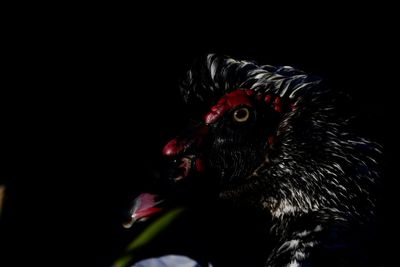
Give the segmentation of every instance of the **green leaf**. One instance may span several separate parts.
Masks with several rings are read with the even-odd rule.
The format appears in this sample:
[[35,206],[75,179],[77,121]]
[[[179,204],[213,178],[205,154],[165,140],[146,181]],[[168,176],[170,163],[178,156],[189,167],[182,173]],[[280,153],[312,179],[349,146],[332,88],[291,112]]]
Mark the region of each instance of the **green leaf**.
[[154,222],[148,227],[134,240],[129,244],[126,251],[126,255],[125,255],[119,259],[114,263],[113,267],[126,267],[133,259],[135,257],[134,252],[140,248],[148,244],[152,240],[161,232],[171,224],[186,208],[176,208],[171,210]]

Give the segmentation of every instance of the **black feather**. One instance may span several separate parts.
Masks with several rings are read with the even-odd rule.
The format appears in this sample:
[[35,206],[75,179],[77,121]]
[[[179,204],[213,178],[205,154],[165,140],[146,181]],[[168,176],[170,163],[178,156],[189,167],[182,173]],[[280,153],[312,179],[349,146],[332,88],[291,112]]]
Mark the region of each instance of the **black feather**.
[[[211,126],[208,154],[209,165],[220,173],[221,185],[220,197],[227,200],[259,208],[260,212],[269,212],[273,218],[271,233],[276,236],[278,241],[273,251],[266,252],[267,266],[362,266],[365,262],[362,243],[366,238],[361,229],[369,228],[375,218],[376,194],[380,178],[379,163],[382,153],[380,145],[362,137],[357,136],[347,129],[347,120],[337,113],[337,95],[321,83],[321,79],[290,67],[260,66],[252,62],[236,60],[228,57],[210,54],[205,59],[198,61],[188,73],[181,85],[181,91],[186,103],[201,103],[208,108],[224,95],[238,89],[252,89],[258,94],[271,94],[297,107],[277,114],[270,109],[260,105],[253,108],[254,121],[243,127],[233,126],[227,113],[221,120]],[[275,138],[272,143],[268,138],[271,134]]]

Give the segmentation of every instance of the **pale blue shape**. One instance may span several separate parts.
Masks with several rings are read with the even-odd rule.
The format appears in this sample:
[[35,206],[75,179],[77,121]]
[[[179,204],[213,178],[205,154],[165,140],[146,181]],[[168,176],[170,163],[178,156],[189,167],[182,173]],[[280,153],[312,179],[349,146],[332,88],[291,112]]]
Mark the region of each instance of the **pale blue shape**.
[[[131,266],[133,267],[201,267],[199,263],[198,263],[192,259],[186,256],[180,255],[167,255],[155,258],[151,258],[140,261]],[[206,267],[212,267],[211,263]]]

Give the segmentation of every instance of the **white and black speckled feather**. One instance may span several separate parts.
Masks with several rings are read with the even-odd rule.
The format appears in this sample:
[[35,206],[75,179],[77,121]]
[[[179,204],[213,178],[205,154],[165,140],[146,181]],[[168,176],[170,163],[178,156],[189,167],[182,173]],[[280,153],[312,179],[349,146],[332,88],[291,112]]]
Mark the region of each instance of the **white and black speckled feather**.
[[[321,79],[290,67],[259,66],[253,62],[236,60],[228,57],[211,54],[206,57],[204,61],[199,61],[188,73],[181,86],[183,97],[188,102],[197,101],[208,103],[236,89],[252,89],[258,94],[269,93],[295,104],[296,108],[282,113],[273,129],[275,140],[273,144],[263,139],[240,141],[244,145],[240,148],[221,148],[217,141],[211,146],[212,164],[217,168],[226,170],[233,169],[228,181],[240,178],[246,183],[227,189],[220,194],[222,198],[238,202],[249,203],[271,214],[273,218],[273,225],[270,230],[278,239],[275,249],[268,253],[267,266],[364,266],[365,262],[362,255],[360,228],[364,229],[373,220],[376,202],[376,184],[380,176],[378,163],[381,153],[381,148],[378,144],[353,134],[347,130],[346,123],[336,112],[334,94],[321,85]],[[214,128],[213,137],[217,140],[221,132],[226,130],[222,122]],[[232,132],[232,139],[239,140],[242,133]],[[256,127],[271,127],[260,122]]]

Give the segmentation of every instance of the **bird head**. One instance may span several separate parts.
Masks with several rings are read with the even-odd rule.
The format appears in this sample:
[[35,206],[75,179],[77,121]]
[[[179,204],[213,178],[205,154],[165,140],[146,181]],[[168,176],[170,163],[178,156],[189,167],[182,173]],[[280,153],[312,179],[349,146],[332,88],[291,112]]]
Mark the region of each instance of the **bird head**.
[[[174,182],[178,184],[194,176],[198,178],[200,173],[207,173],[207,181],[213,183],[220,198],[225,199],[254,201],[261,204],[260,198],[268,199],[269,209],[278,205],[283,196],[277,196],[277,191],[281,194],[289,194],[291,189],[284,189],[278,184],[285,185],[284,181],[273,181],[273,174],[268,174],[268,169],[272,166],[276,167],[287,155],[284,150],[291,144],[282,144],[288,140],[289,129],[283,129],[292,125],[287,126],[289,118],[295,118],[302,107],[303,102],[318,95],[319,90],[314,90],[320,82],[319,78],[308,75],[291,67],[260,66],[252,62],[235,60],[229,57],[210,54],[202,61],[196,63],[181,84],[181,91],[184,99],[190,106],[194,107],[197,115],[194,119],[195,123],[185,131],[168,142],[163,149],[163,155],[170,163],[171,170],[169,178]],[[269,196],[266,192],[272,192]]]
[[170,178],[175,182],[179,182],[199,173],[205,172],[212,173],[216,184],[220,188],[221,197],[227,196],[225,193],[252,185],[252,177],[260,167],[268,164],[272,152],[278,124],[283,112],[294,108],[294,104],[283,103],[281,97],[270,94],[256,94],[253,90],[239,88],[223,95],[214,105],[210,106],[207,112],[202,117],[198,119],[198,123],[185,134],[178,136],[167,143],[163,150],[163,155],[171,160],[174,165],[174,173]]

